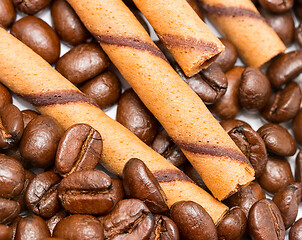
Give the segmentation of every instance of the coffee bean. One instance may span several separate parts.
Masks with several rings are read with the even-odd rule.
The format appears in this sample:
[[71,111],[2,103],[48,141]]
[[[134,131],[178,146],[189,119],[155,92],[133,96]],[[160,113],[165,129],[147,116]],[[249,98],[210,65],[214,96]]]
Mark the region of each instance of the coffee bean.
[[58,223],[59,222],[68,215],[66,213],[65,211],[61,211],[59,212],[58,212],[50,218],[46,220],[46,223],[50,231],[51,235],[53,235],[53,231],[55,227]]
[[149,240],[179,240],[180,238],[178,228],[176,224],[169,218],[163,215],[154,215],[154,227],[150,237]]
[[192,8],[203,21],[204,18],[202,12],[195,0],[187,0],[187,1]]
[[190,201],[181,201],[173,204],[170,210],[170,215],[172,219],[176,224],[178,226],[181,238],[188,240],[201,240],[199,239],[208,240],[213,240],[218,239],[217,231],[214,223],[212,219],[206,211],[198,204],[194,202]]
[[297,143],[301,145],[302,143],[302,109],[300,109],[297,114],[295,118],[294,119],[292,126],[293,131],[295,139],[296,139]]
[[55,165],[57,170],[63,177],[77,171],[94,169],[101,157],[103,145],[101,136],[97,130],[86,124],[76,124],[72,126],[65,132],[60,141],[57,149]]
[[238,207],[232,207],[220,222],[218,226],[217,225],[218,239],[221,240],[241,240],[246,231],[247,225],[247,219],[245,213]]
[[8,28],[12,25],[16,18],[16,12],[12,3],[11,0],[2,0],[0,3],[0,25],[1,25],[6,28]]
[[60,55],[60,42],[58,37],[52,28],[45,22],[39,18],[32,16],[28,16],[21,19],[14,23],[11,29],[11,34],[13,35],[29,47],[47,61],[51,64],[57,61]]
[[167,213],[169,209],[166,203],[166,196],[155,177],[148,168],[141,160],[135,158],[131,158],[126,164],[123,170],[123,185],[125,193],[128,198],[135,198],[139,199],[144,202],[152,213],[160,214]]
[[[4,106],[12,103],[12,98],[11,94],[7,88],[1,84],[0,85],[0,108],[4,107]],[[1,11],[0,9],[0,13],[1,15]],[[1,5],[1,2],[0,4]],[[1,6],[0,7],[1,9]]]
[[277,192],[272,199],[273,201],[279,209],[281,213],[285,227],[285,229],[287,229],[294,223],[298,213],[299,205],[299,204],[301,200],[301,187],[302,187],[301,183],[294,183],[289,185],[288,185],[282,189]]
[[114,73],[110,72],[111,71],[107,71],[103,73],[92,79],[88,81],[83,85],[80,88],[81,91],[95,100],[98,105],[101,109],[106,109],[112,106],[117,103],[120,97],[121,93],[121,84],[119,80]]
[[25,130],[22,138],[20,142],[20,152],[22,156],[26,159],[35,167],[45,168],[50,166],[54,163],[57,147],[60,140],[64,132],[62,127],[57,120],[49,116],[38,116],[30,122],[27,126]]
[[251,128],[251,126],[247,123],[243,121],[235,119],[231,119],[229,120],[221,121],[220,124],[224,129],[226,132],[230,132],[231,131],[235,128],[239,126],[244,126],[248,128],[248,127]]
[[302,183],[302,151],[301,151],[297,154],[296,159],[295,174],[295,181],[298,182]]
[[259,184],[260,184],[262,188],[271,193],[275,193],[281,189],[294,181],[290,166],[288,162],[285,158],[274,156],[270,155],[272,156],[268,156],[268,161],[266,165],[265,169],[263,173],[259,178]]
[[13,222],[16,218],[20,212],[20,206],[18,202],[11,200],[3,198],[0,198],[0,224],[9,224]]
[[258,0],[260,4],[263,8],[275,13],[283,13],[289,10],[293,7],[294,1],[295,0]]
[[22,112],[21,110],[24,125],[24,129],[25,129],[29,122],[39,115],[37,112],[30,110],[23,110]]
[[0,239],[3,240],[12,240],[13,238],[13,229],[9,226],[4,225],[0,224]]
[[248,219],[248,226],[249,232],[252,238],[252,239],[263,240],[283,240],[285,237],[285,231],[284,224],[282,219],[281,214],[277,206],[270,200],[266,199],[262,199],[253,205],[250,212]]
[[290,156],[294,155],[297,149],[296,143],[295,142],[293,138],[287,130],[283,127],[277,124],[273,124],[269,123],[264,125],[260,128],[257,131],[264,141],[265,144],[268,151],[275,154],[283,156]]
[[116,118],[117,121],[127,128],[148,145],[152,143],[153,140],[156,135],[158,128],[158,122],[152,114],[145,106],[136,94],[132,89],[127,89],[122,95],[118,103]]
[[75,47],[68,52],[60,58],[56,64],[56,70],[58,71],[70,81],[75,84],[79,84],[84,82],[91,78],[92,78],[101,73],[108,67],[109,63],[109,59],[101,48],[97,43],[84,43],[86,44],[81,44]]
[[295,223],[291,228],[289,232],[289,240],[298,240],[302,239],[302,218],[301,218],[295,222]]
[[188,162],[184,167],[183,170],[184,173],[190,178],[200,187],[207,191],[209,191],[207,187],[203,181],[199,174],[193,166]]
[[167,132],[164,129],[158,133],[153,142],[152,145],[153,150],[154,150],[160,154],[164,157],[170,162],[177,167],[181,166],[182,165],[187,162],[187,159],[180,149],[173,141],[169,136]]
[[236,62],[238,55],[236,48],[230,41],[224,38],[220,38],[220,40],[223,44],[225,46],[225,50],[220,54],[218,56],[215,60],[214,62],[219,65],[223,72],[226,72],[230,70],[234,67],[234,65]]
[[300,23],[295,30],[294,37],[295,35],[295,41],[300,45],[298,46],[302,47],[302,24],[300,21]]
[[29,0],[23,1],[25,0],[13,0],[13,2],[16,8],[20,11],[24,13],[29,15],[33,15],[45,8],[50,4],[52,0]]
[[144,240],[148,240],[154,227],[154,220],[152,215],[146,205],[142,201],[135,199],[126,199],[117,203],[116,207],[107,215],[100,218],[100,220],[104,227],[104,235],[105,239],[123,239]]
[[261,114],[267,120],[271,122],[278,123],[285,122],[290,120],[295,117],[297,113],[299,110],[301,102],[301,90],[299,86],[296,82],[290,82],[284,89],[280,90],[277,92],[272,94],[270,99],[267,105],[263,110]]
[[29,162],[21,156],[21,155],[18,144],[8,149],[4,149],[3,148],[2,153],[15,159],[19,162],[21,163],[24,168],[29,169],[31,166]]

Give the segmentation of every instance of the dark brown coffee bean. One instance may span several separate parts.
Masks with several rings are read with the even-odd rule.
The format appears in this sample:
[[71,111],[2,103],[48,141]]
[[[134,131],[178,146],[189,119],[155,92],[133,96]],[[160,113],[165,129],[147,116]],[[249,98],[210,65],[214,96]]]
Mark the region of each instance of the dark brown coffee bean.
[[295,3],[293,9],[296,16],[299,20],[302,20],[302,3],[295,1]]
[[126,164],[123,170],[123,185],[125,193],[128,198],[135,198],[139,199],[144,202],[152,213],[162,214],[167,213],[169,209],[166,203],[166,196],[155,177],[148,168],[141,160],[135,158],[131,158]]
[[50,218],[46,220],[46,223],[50,231],[51,235],[53,235],[53,231],[55,227],[58,223],[59,222],[68,215],[66,213],[65,211],[61,211],[57,213]]
[[299,205],[299,204],[301,200],[301,187],[302,187],[301,183],[293,183],[278,191],[274,196],[272,200],[276,205],[279,209],[281,213],[285,227],[285,229],[287,229],[294,223],[298,213]]
[[296,159],[295,174],[295,181],[298,182],[302,183],[302,151],[300,151],[297,155]]
[[158,133],[154,140],[152,144],[152,148],[157,152],[167,159],[170,162],[177,167],[181,166],[182,165],[187,162],[187,159],[180,149],[173,141],[169,136],[167,132],[163,129],[162,131]]
[[132,89],[127,89],[122,95],[119,101],[117,110],[116,119],[117,121],[127,128],[148,145],[150,145],[156,135],[158,129],[158,125],[159,125],[157,121],[150,111],[149,111],[136,94]]
[[236,206],[240,207],[243,211],[245,214],[247,218],[251,207],[258,201],[265,198],[266,197],[264,192],[260,186],[260,185],[255,182],[251,182],[248,186],[243,187],[239,189],[237,193],[234,194],[226,200],[226,203],[230,208]]
[[212,219],[206,211],[198,204],[194,202],[190,201],[181,201],[173,204],[170,210],[170,215],[172,219],[177,225],[182,239],[191,240],[201,240],[199,239],[208,240],[213,240],[218,239],[217,231],[214,223]]
[[289,232],[289,240],[298,240],[302,239],[302,218],[301,218],[295,222],[295,223],[291,228]]
[[13,229],[9,226],[4,225],[0,224],[0,239],[3,240],[12,240],[13,238]]
[[40,240],[69,240],[65,238],[57,238],[51,237],[49,238],[44,238]]
[[222,70],[222,71],[226,72],[233,68],[236,62],[238,55],[236,48],[230,41],[224,38],[220,38],[220,40],[223,44],[225,46],[225,50],[220,54],[218,56],[215,60],[214,62],[219,65]]
[[83,214],[102,215],[108,213],[115,205],[121,199],[113,185],[110,177],[103,172],[94,170],[84,170],[82,171],[74,172],[62,180],[58,188],[58,196],[62,205],[67,212],[74,213]]
[[229,120],[221,121],[220,124],[224,129],[227,132],[229,132],[235,128],[239,126],[243,126],[251,128],[251,126],[247,123],[243,121],[235,119],[231,119]]
[[263,8],[275,13],[283,13],[289,10],[293,7],[294,1],[295,0],[258,0],[258,1]]
[[60,58],[56,64],[56,70],[58,71],[70,81],[75,84],[79,84],[91,78],[92,78],[101,73],[108,67],[109,63],[109,59],[101,48],[97,43],[84,43],[86,44],[81,44],[75,47],[68,52]]
[[217,102],[212,105],[209,106],[210,109],[212,113],[213,113],[221,119],[225,120],[227,119],[231,119],[235,118],[240,110],[239,98],[238,97],[239,92],[239,88],[241,81],[241,75],[245,68],[243,67],[235,67],[225,73],[228,82],[228,86],[226,92]]
[[[7,88],[1,84],[0,85],[0,108],[4,107],[4,106],[12,103],[12,98],[11,94]],[[1,11],[0,9],[0,13],[1,15]],[[1,2],[0,4],[1,6]]]
[[22,112],[21,110],[24,125],[24,129],[25,129],[29,122],[39,115],[37,112],[30,110],[23,110]]
[[263,199],[254,204],[250,211],[248,219],[248,226],[249,232],[252,238],[252,239],[263,240],[283,240],[285,237],[285,231],[284,224],[282,219],[281,214],[278,208],[272,201],[267,199]]
[[146,205],[142,201],[135,199],[126,199],[117,203],[116,207],[107,215],[105,217],[101,217],[100,220],[104,227],[104,233],[105,239],[117,239],[124,240],[128,239],[135,240],[148,240],[154,227],[154,220],[152,215]]
[[193,166],[188,162],[183,169],[183,172],[190,178],[200,187],[207,191],[208,191],[208,189],[204,182],[203,181],[199,174]]
[[176,224],[169,218],[163,215],[154,215],[154,227],[150,237],[149,240],[179,240],[180,238],[178,228]]
[[292,127],[295,139],[296,139],[297,143],[301,145],[302,143],[302,109],[300,109],[297,114],[295,118],[294,119]]
[[271,89],[270,83],[265,74],[260,70],[256,68],[251,67],[247,67],[243,72],[241,76],[241,81],[239,89],[239,99],[241,106],[247,109],[255,109],[259,110],[263,109],[266,105],[270,97]]
[[228,212],[221,221],[217,227],[218,237],[219,240],[241,240],[246,231],[247,225],[247,219],[245,213],[238,207],[232,207]]
[[0,3],[0,26],[1,24],[4,28],[8,28],[12,25],[16,18],[16,12],[13,5],[11,0],[2,0]]
[[121,93],[121,84],[119,80],[114,73],[110,72],[111,71],[107,71],[88,81],[83,85],[80,88],[81,91],[95,100],[98,105],[101,109],[106,109],[112,106],[117,103],[120,97]]
[[27,126],[25,130],[22,138],[20,142],[20,152],[23,157],[29,161],[35,167],[45,168],[50,166],[54,163],[57,147],[60,140],[63,135],[64,131],[62,127],[57,120],[49,116],[41,115],[32,120]]
[[57,149],[55,165],[57,170],[63,177],[77,171],[94,169],[101,157],[103,145],[101,136],[97,130],[86,124],[77,124],[72,126],[65,132],[60,141]]
[[3,198],[0,198],[0,224],[9,224],[13,222],[16,218],[20,212],[20,206],[18,202],[11,200]]
[[2,152],[2,153],[15,159],[21,163],[24,168],[29,169],[31,166],[29,162],[21,156],[21,155],[18,144],[16,145],[11,148],[7,149],[3,149]]
[[294,37],[295,37],[295,41],[299,44],[300,47],[302,47],[302,24],[300,21],[300,23],[295,30]]
[[274,156],[268,156],[268,160],[267,164],[263,173],[258,180],[262,188],[271,193],[275,193],[281,189],[294,181],[290,166],[288,162],[285,158]]
[[268,78],[271,83],[272,87],[279,88],[284,84],[292,80],[297,77],[301,72],[302,74],[302,51],[298,50],[294,51],[284,54],[281,55],[272,62],[268,68],[267,74]]
[[202,12],[195,0],[187,0],[187,1],[192,8],[203,21],[204,18]]
[[23,1],[25,0],[13,0],[13,2],[16,8],[20,11],[24,13],[29,15],[33,15],[45,8],[50,4],[52,0],[29,0]]
[[39,18],[32,16],[28,16],[21,19],[14,23],[11,29],[11,34],[13,35],[29,47],[47,61],[51,64],[57,61],[60,55],[60,42],[58,37],[52,28],[45,22]]

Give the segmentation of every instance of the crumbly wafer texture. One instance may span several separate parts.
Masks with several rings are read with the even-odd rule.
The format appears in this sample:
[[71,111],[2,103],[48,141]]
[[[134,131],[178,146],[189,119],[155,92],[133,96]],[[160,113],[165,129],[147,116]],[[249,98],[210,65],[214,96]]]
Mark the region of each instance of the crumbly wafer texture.
[[224,50],[224,46],[220,41],[200,18],[188,3],[186,0],[133,0],[136,5],[154,28],[158,36],[171,53],[182,69],[187,76],[193,76],[201,70],[208,67],[212,63],[216,56]]
[[247,65],[254,67],[260,67],[274,57],[286,50],[286,47],[272,28],[267,23],[250,0],[198,0],[198,1],[207,14],[210,19],[223,35],[233,43],[237,48],[240,54],[240,55]]
[[112,61],[143,102],[161,123],[175,143],[180,146],[190,162],[199,173],[210,190],[217,199],[222,200],[238,190],[240,186],[248,184],[254,179],[254,170],[246,158],[208,110],[202,101],[194,92],[179,76],[164,58],[149,36],[130,11],[121,0],[86,0],[84,5],[81,0],[68,0],[90,32],[94,35]]

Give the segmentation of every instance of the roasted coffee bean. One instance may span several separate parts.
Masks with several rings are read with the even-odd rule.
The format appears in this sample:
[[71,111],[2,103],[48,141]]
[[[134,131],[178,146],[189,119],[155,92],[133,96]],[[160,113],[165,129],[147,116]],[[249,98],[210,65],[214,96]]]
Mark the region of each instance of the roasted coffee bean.
[[65,211],[61,211],[57,213],[50,218],[46,220],[46,223],[50,231],[51,235],[53,235],[53,231],[55,227],[58,223],[59,222],[68,215],[66,213]]
[[131,158],[126,164],[123,170],[123,185],[125,193],[128,198],[135,198],[139,199],[144,202],[152,213],[162,214],[167,213],[169,209],[166,203],[166,196],[155,177],[148,168],[141,160],[135,158]]
[[217,231],[214,223],[212,219],[206,211],[198,204],[194,202],[190,201],[181,201],[173,204],[170,210],[170,215],[172,219],[178,227],[181,237],[182,238],[188,240],[201,240],[199,239],[208,240],[213,240],[218,239]]
[[295,181],[298,182],[302,183],[302,151],[300,151],[297,155],[296,159],[295,174]]
[[225,201],[227,205],[231,208],[236,206],[241,207],[247,218],[251,207],[258,201],[265,198],[266,197],[264,192],[260,186],[260,185],[255,182],[251,182],[248,186],[243,187],[239,189],[237,193],[234,194]]
[[285,227],[285,229],[287,229],[294,223],[298,213],[299,205],[299,204],[301,200],[301,191],[302,191],[301,187],[302,187],[301,183],[293,183],[278,191],[274,196],[272,200],[276,205],[279,209],[281,213]]
[[301,218],[295,222],[295,223],[291,228],[289,232],[289,240],[298,240],[302,239],[302,218]]
[[107,215],[100,218],[100,220],[104,227],[104,235],[105,239],[116,239],[125,240],[129,239],[134,240],[148,240],[154,227],[154,219],[152,215],[147,207],[142,201],[135,199],[126,199],[117,203],[116,207]]
[[224,129],[227,133],[231,131],[235,128],[241,126],[243,126],[251,128],[251,126],[247,123],[243,121],[235,119],[231,119],[229,120],[228,120],[220,122],[220,124]]
[[300,23],[295,30],[294,37],[295,37],[295,41],[299,44],[300,47],[302,47],[302,24],[300,21]]
[[13,229],[9,226],[4,225],[0,224],[0,239],[3,240],[12,240],[13,238]]
[[25,0],[13,0],[13,2],[16,8],[20,11],[24,13],[29,15],[33,15],[45,8],[50,4],[52,0],[29,0],[23,1]]
[[261,114],[267,120],[271,122],[278,123],[285,122],[290,120],[295,117],[297,113],[299,110],[301,102],[301,90],[299,86],[296,82],[290,82],[284,89],[272,94],[270,99],[267,105],[263,110]]
[[116,120],[127,128],[148,145],[150,145],[156,135],[158,128],[158,123],[156,119],[152,114],[146,107],[132,89],[127,89],[122,95],[118,103],[117,113],[116,116]]
[[58,175],[52,171],[43,172],[35,176],[35,177],[31,182],[28,187],[25,198],[27,206],[32,212],[44,218],[49,218],[55,214],[60,210],[60,206],[59,201],[57,197],[57,188],[59,183],[61,179],[59,175]]
[[294,119],[292,126],[293,131],[295,139],[296,140],[298,144],[302,145],[302,109],[300,109],[297,114],[295,118]]
[[57,61],[60,55],[60,42],[58,37],[52,28],[45,22],[39,18],[32,16],[28,16],[21,19],[14,23],[11,29],[11,34],[13,35],[29,47],[47,61],[51,64]]
[[108,67],[109,63],[109,59],[101,48],[97,43],[84,43],[86,44],[81,44],[75,47],[68,52],[60,58],[56,64],[56,70],[58,71],[70,81],[75,84],[79,84],[91,78],[92,78],[101,73]]
[[103,145],[101,136],[97,130],[86,124],[77,124],[72,126],[65,132],[60,141],[58,147],[56,155],[56,159],[55,163],[56,169],[62,176],[66,176],[74,172],[82,170],[87,170],[94,169],[101,157]]
[[29,122],[39,115],[37,112],[30,110],[23,110],[22,112],[21,110],[24,125],[24,129],[25,129]]
[[18,202],[11,200],[3,198],[0,198],[0,224],[9,224],[13,222],[20,212],[20,206]]
[[157,152],[167,159],[170,162],[177,167],[181,166],[182,165],[187,162],[187,159],[180,149],[173,141],[169,136],[167,132],[163,129],[162,131],[158,133],[154,140],[152,144],[152,148]]
[[199,174],[193,166],[188,162],[183,169],[183,172],[190,178],[200,187],[207,191],[208,191],[208,189],[204,182],[203,181]]
[[38,116],[30,122],[27,126],[25,130],[22,138],[20,142],[20,152],[22,156],[26,159],[35,167],[45,168],[50,166],[54,163],[57,147],[60,140],[64,132],[62,127],[57,120],[49,116],[44,115]]
[[8,149],[4,149],[3,148],[2,153],[15,159],[21,163],[24,168],[29,169],[31,166],[29,162],[21,156],[20,150],[18,144]]
[[12,228],[13,232],[13,238],[12,239],[14,240],[15,239],[16,229],[17,231],[17,226],[19,222],[22,218],[23,217],[18,216],[17,217],[9,226]]
[[50,232],[45,221],[40,217],[35,215],[31,215],[33,216],[28,216],[24,218],[20,219],[19,223],[18,223],[16,231],[15,240],[32,240],[44,238],[51,237]]
[[260,184],[262,188],[271,193],[275,193],[281,189],[294,181],[290,166],[288,162],[285,158],[274,156],[268,156],[268,161],[266,165],[265,169],[263,173],[259,178],[259,184]]
[[297,18],[300,20],[302,20],[302,3],[295,1],[295,5],[294,5],[293,9]]
[[283,13],[289,10],[293,7],[294,1],[295,0],[258,0],[258,1],[263,8],[275,13]]
[[239,88],[241,81],[241,75],[245,68],[243,67],[235,67],[225,73],[228,82],[228,86],[226,92],[217,102],[212,105],[209,106],[210,109],[212,113],[213,113],[221,119],[225,120],[227,119],[231,119],[235,118],[240,110],[239,98],[238,97],[239,92]]
[[62,205],[67,212],[74,213],[83,214],[102,215],[108,213],[115,205],[121,198],[111,180],[110,177],[103,172],[94,170],[84,170],[82,171],[74,172],[62,180],[58,188],[58,196]]
[[223,44],[225,46],[225,50],[220,54],[218,56],[215,60],[214,62],[219,65],[222,70],[222,71],[226,72],[233,68],[236,62],[238,55],[236,48],[230,41],[224,38],[220,38],[220,40]]
[[257,131],[264,141],[265,144],[268,151],[275,154],[283,156],[291,156],[295,154],[297,149],[296,143],[295,142],[293,138],[287,130],[283,127],[277,124],[273,124],[269,123],[264,125],[260,128]]
[[284,225],[281,214],[278,208],[272,201],[267,199],[263,199],[254,204],[250,211],[248,218],[248,226],[249,232],[252,238],[252,239],[263,240],[283,240],[285,237],[285,230]]
[[268,78],[271,83],[272,87],[279,88],[284,84],[292,80],[297,77],[301,72],[302,74],[302,52],[301,50],[297,50],[284,54],[281,55],[272,62],[268,68],[267,74]]
[[2,0],[0,3],[0,25],[1,25],[6,28],[8,28],[12,25],[16,18],[16,12],[13,5],[11,0]]
[[220,222],[218,226],[217,227],[218,239],[221,240],[241,240],[246,231],[247,225],[247,219],[245,213],[238,207],[232,207]]
[[169,218],[163,215],[154,215],[154,227],[150,237],[149,240],[179,240],[180,238],[178,228],[176,224]]
[[[4,106],[12,103],[12,98],[11,94],[7,88],[1,84],[0,85],[0,108],[4,107]],[[1,15],[1,11],[0,9],[0,13]],[[1,6],[1,2],[0,4]]]
[[80,87],[81,91],[95,100],[98,105],[101,109],[106,109],[112,106],[117,103],[121,95],[121,84],[119,80],[114,73],[110,72],[111,71],[107,71],[88,81],[83,85]]
[[203,21],[204,18],[202,12],[199,7],[195,0],[187,0],[187,1],[192,8]]
[[270,97],[271,89],[270,83],[265,74],[260,70],[256,68],[251,67],[247,67],[243,72],[241,76],[241,82],[239,88],[239,99],[241,106],[247,109],[255,109],[259,110],[263,109],[266,105]]

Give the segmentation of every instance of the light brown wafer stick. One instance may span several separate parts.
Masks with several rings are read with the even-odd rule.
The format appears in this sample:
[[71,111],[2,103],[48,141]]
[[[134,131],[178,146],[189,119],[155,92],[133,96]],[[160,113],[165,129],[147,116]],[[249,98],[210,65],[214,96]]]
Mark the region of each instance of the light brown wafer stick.
[[201,100],[194,92],[179,76],[169,64],[163,55],[152,41],[147,33],[121,0],[85,0],[84,4],[82,0],[68,0],[90,32],[96,37],[112,61],[145,104],[161,123],[177,145],[178,145],[201,176],[213,195],[220,200],[224,199],[238,190],[240,186],[248,184],[254,179],[254,170],[246,158],[212,115]]
[[200,4],[207,13],[208,17],[226,38],[230,40],[237,48],[242,58],[246,63],[248,65],[254,67],[260,67],[278,54],[285,51],[286,47],[275,32],[267,23],[250,0],[198,0]]
[[158,36],[171,53],[182,69],[187,76],[193,76],[201,70],[209,66],[213,61],[215,56],[222,52],[224,50],[224,46],[220,41],[200,18],[188,3],[186,0],[133,0],[136,5],[154,28]]

